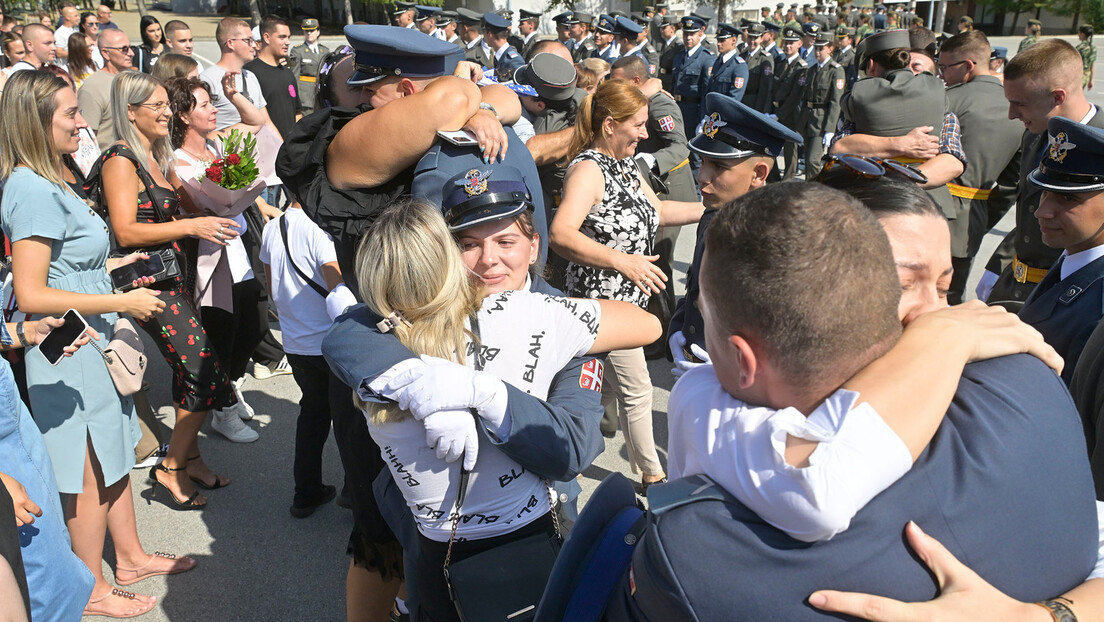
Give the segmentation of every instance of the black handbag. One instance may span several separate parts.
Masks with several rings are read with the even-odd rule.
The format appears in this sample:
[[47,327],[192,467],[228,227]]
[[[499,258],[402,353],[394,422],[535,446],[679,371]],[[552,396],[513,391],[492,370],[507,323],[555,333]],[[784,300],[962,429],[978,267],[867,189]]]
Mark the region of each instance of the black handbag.
[[[461,620],[465,622],[525,622],[533,619],[562,544],[553,494],[549,488],[549,502],[555,533],[551,535],[540,533],[500,545],[455,562],[451,562],[452,548],[461,516],[461,510],[468,484],[469,472],[462,469],[449,541],[443,569],[450,598]],[[471,329],[477,340],[479,336],[479,324],[474,315],[471,319]],[[474,367],[480,371],[483,366],[477,355]]]
[[540,533],[498,546],[450,564],[452,547],[461,515],[460,509],[467,486],[467,472],[462,471],[449,545],[443,569],[451,600],[461,620],[465,622],[516,622],[533,620],[562,544],[555,507],[555,501],[550,492],[550,508],[556,533],[551,535]]

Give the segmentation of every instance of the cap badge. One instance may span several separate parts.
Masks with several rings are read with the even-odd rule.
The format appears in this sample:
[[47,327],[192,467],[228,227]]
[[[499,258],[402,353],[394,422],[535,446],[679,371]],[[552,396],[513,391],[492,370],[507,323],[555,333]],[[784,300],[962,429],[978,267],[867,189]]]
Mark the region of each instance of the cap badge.
[[701,133],[710,138],[714,138],[717,132],[723,127],[727,125],[727,122],[721,120],[720,116],[717,112],[713,112],[709,116],[705,118]]
[[476,169],[472,169],[465,174],[463,179],[455,182],[458,185],[462,186],[469,197],[474,197],[487,191],[488,182],[487,178],[491,175],[492,171],[487,171],[481,172]]
[[1077,146],[1069,141],[1066,132],[1061,132],[1056,135],[1049,136],[1049,158],[1057,163],[1061,163],[1069,152]]

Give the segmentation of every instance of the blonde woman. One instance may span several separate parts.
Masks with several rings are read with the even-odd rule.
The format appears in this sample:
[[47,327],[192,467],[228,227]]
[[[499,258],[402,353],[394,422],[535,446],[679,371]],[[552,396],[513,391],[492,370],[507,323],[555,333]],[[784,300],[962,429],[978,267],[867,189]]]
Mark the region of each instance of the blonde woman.
[[[606,80],[580,106],[570,153],[574,159],[566,172],[562,200],[549,231],[553,249],[568,261],[564,290],[569,296],[619,300],[645,307],[651,295],[665,289],[667,277],[656,263],[653,244],[659,225],[675,226],[698,222],[704,209],[702,204],[660,200],[640,175],[633,159],[638,143],[647,137],[648,99],[631,83],[621,80]],[[642,348],[611,352],[607,358],[607,380],[603,387],[603,402],[607,409],[616,409],[634,473],[642,470],[642,489],[666,479],[656,451],[652,426],[652,386]]]
[[150,480],[168,490],[172,507],[185,510],[203,507],[207,499],[195,490],[195,485],[214,490],[230,484],[229,478],[214,474],[203,461],[198,446],[197,434],[209,410],[234,405],[236,398],[227,376],[195,309],[188,279],[189,260],[185,252],[185,239],[202,238],[225,246],[237,234],[238,224],[231,219],[207,216],[183,218],[175,189],[180,187],[168,130],[173,113],[166,88],[149,75],[137,72],[121,72],[112,82],[111,102],[116,132],[121,139],[101,156],[104,197],[120,253],[138,250],[172,255],[181,269],[181,275],[156,283],[159,298],[170,312],[139,322],[156,343],[173,371],[173,400],[176,407],[176,420],[165,461],[151,468]]
[[[402,201],[383,210],[360,247],[356,262],[361,291],[368,306],[381,316],[392,318],[397,339],[417,354],[460,363],[476,369],[476,384],[498,388],[505,402],[505,382],[544,400],[554,376],[575,356],[645,343],[660,335],[659,321],[645,312],[625,303],[587,300],[568,300],[525,291],[504,291],[485,298],[482,281],[471,275],[438,207],[417,201]],[[442,569],[453,525],[461,463],[444,461],[466,451],[465,460],[474,459],[462,514],[497,518],[459,522],[450,558],[453,562],[522,537],[538,534],[554,535],[547,484],[490,443],[474,447],[430,448],[426,441],[431,415],[420,421],[398,407],[360,403],[368,415],[370,431],[398,483],[412,476],[420,485],[400,487],[419,527],[420,551],[415,568],[406,571],[415,575],[421,600],[414,619],[439,621],[460,620],[448,596]],[[436,413],[467,426],[474,432],[475,420],[468,411]],[[479,409],[479,418],[494,419],[493,406]],[[504,473],[511,473],[508,486],[501,483]]]
[[[142,286],[123,294],[113,294],[108,271],[143,257],[137,254],[121,259],[108,259],[109,241],[106,223],[73,190],[76,181],[62,162],[62,156],[77,150],[79,129],[86,124],[80,116],[75,91],[61,78],[42,71],[24,71],[14,75],[0,102],[0,178],[6,182],[0,216],[5,232],[13,242],[14,289],[21,311],[32,314],[62,316],[70,307],[80,312],[101,337],[101,348],[110,340],[118,312],[144,320],[162,312],[164,305],[155,292]],[[116,557],[115,583],[127,586],[149,577],[188,571],[196,564],[191,558],[146,553],[138,537],[129,475],[139,432],[133,402],[116,393],[104,361],[95,349],[85,348],[53,367],[39,354],[30,351],[26,359],[30,401],[53,464],[74,551],[96,579],[85,614],[130,617],[152,609],[157,599],[114,588],[104,577],[101,570],[106,530],[110,529]]]

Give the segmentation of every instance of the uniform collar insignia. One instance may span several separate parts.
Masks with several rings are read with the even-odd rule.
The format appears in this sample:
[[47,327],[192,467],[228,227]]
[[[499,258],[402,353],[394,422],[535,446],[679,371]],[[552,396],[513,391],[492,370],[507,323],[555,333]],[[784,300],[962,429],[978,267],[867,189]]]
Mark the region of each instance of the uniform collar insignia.
[[1068,136],[1065,132],[1061,132],[1056,135],[1049,135],[1049,158],[1057,163],[1061,163],[1070,151],[1077,147],[1076,145],[1068,140]]
[[462,179],[455,182],[456,185],[461,186],[469,197],[474,197],[487,191],[487,180],[493,171],[487,171],[481,172],[476,169],[472,169],[466,173]]
[[710,138],[714,138],[717,132],[723,127],[728,124],[720,119],[719,113],[713,112],[705,119],[702,131],[703,134]]

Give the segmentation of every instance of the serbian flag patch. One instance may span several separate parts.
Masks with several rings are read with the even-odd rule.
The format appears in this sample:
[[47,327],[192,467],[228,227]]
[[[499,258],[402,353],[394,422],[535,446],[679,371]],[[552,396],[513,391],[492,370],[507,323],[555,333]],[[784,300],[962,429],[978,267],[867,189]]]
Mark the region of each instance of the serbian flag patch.
[[675,124],[672,115],[668,115],[663,117],[658,120],[658,124],[661,130],[668,132],[673,131],[675,127]]
[[648,66],[648,70],[650,75],[655,75],[657,69],[655,64],[649,64]]
[[772,74],[772,69],[771,60],[767,60],[763,65],[763,71],[764,75],[769,76]]
[[734,88],[739,89],[743,88],[745,82],[743,77],[736,77],[734,80]]
[[596,359],[592,359],[584,364],[580,376],[579,383],[581,388],[597,392],[601,392],[604,367],[602,362]]
[[843,90],[844,88],[845,80],[843,79],[837,79],[836,84],[836,89],[839,90]]

